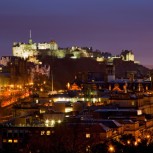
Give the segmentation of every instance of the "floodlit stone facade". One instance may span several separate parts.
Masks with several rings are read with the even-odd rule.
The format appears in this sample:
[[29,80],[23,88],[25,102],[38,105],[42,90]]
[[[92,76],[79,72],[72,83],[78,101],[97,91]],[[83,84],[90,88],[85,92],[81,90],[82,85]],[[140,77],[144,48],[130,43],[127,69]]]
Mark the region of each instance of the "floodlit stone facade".
[[16,42],[14,43],[12,48],[13,56],[21,57],[22,58],[26,59],[30,57],[38,56],[43,50],[49,50],[51,51],[58,50],[58,44],[54,41],[52,41],[48,43],[44,42],[45,43],[33,43],[32,39],[29,39],[29,43],[25,44],[27,43],[20,43],[22,42],[16,43]]

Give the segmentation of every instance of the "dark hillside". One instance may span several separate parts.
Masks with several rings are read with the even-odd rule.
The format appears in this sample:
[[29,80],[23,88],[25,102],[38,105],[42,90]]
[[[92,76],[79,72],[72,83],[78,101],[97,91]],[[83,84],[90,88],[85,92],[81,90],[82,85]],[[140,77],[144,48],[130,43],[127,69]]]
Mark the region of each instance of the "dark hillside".
[[45,59],[45,63],[50,63],[51,67],[53,71],[54,77],[54,82],[55,88],[59,89],[64,88],[65,88],[67,83],[70,82],[72,82],[74,79],[76,74],[79,74],[77,73],[82,72],[86,74],[89,72],[98,72],[105,73],[105,64],[103,63],[100,64],[93,59],[88,58],[72,59],[66,58],[64,59],[55,59],[51,60],[49,59]]
[[[50,64],[53,72],[54,78],[54,83],[55,89],[61,89],[66,88],[66,84],[73,81],[76,74],[77,74],[80,72],[82,72],[86,74],[89,72],[99,72],[104,74],[105,76],[106,72],[106,64],[104,63],[99,63],[93,59],[89,58],[71,59],[70,58],[58,59],[55,58],[53,59],[49,57],[42,59],[43,63]],[[140,76],[148,74],[149,69],[141,65],[135,64],[133,63],[135,62],[126,62],[118,59],[114,61],[115,68],[116,74],[116,78],[125,78],[126,76],[126,72],[129,71],[136,71],[138,76]]]
[[142,65],[136,64],[134,62],[130,61],[123,61],[119,59],[118,60],[114,60],[115,69],[116,73],[116,77],[119,78],[125,78],[126,76],[126,72],[129,71],[135,71],[136,73],[136,77],[140,78],[143,77],[147,76],[147,75],[149,71],[150,70]]

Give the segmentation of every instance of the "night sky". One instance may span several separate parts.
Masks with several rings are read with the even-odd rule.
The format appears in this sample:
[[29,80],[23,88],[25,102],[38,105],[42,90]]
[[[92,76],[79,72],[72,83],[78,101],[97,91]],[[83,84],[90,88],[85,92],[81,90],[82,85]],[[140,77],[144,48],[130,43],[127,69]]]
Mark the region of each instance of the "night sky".
[[7,55],[12,55],[12,46],[13,42],[28,42],[29,36],[29,30],[32,29],[32,38],[34,42],[49,42],[50,40],[54,40],[58,43],[60,47],[83,46],[91,47],[92,46],[94,50],[98,49],[104,52],[110,52],[114,55],[120,54],[123,49],[133,50],[136,60],[139,60],[142,64],[146,65],[153,65],[152,56],[153,58],[153,0],[28,0],[24,1],[20,0],[0,0],[0,56]]

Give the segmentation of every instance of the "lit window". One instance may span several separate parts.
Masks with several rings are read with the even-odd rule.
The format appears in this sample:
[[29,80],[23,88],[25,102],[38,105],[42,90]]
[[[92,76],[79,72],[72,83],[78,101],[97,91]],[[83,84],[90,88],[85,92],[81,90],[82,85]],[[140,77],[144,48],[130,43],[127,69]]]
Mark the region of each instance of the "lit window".
[[106,138],[110,137],[108,136],[110,135],[106,134]]
[[9,138],[8,143],[12,143],[12,139],[10,139]]
[[134,100],[133,102],[132,100],[132,106],[136,105],[135,104]]
[[40,110],[40,114],[45,113],[45,110]]
[[72,107],[68,107],[66,108],[65,109],[65,113],[67,113],[73,111],[73,108]]
[[130,140],[127,140],[127,144],[130,144],[131,143]]
[[56,121],[60,124],[61,122],[61,120]]
[[50,131],[46,131],[46,135],[50,135],[52,133]]
[[112,132],[115,134],[118,132],[115,130]]
[[90,145],[86,146],[86,152],[90,152],[90,146],[88,146]]
[[16,139],[14,139],[14,143],[18,143],[18,140]]
[[8,141],[5,139],[3,139],[3,142],[6,143]]
[[41,135],[45,135],[45,131],[41,131]]
[[90,134],[88,132],[86,135],[86,138],[90,138]]

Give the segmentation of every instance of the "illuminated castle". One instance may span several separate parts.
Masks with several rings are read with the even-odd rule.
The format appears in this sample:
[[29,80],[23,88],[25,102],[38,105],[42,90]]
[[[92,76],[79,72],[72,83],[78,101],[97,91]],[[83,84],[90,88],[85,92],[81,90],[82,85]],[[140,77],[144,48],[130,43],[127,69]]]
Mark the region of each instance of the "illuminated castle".
[[39,56],[37,55],[41,54],[39,55],[43,54],[44,50],[45,52],[46,50],[48,55],[53,54],[50,52],[57,50],[58,50],[58,44],[54,41],[52,41],[48,43],[44,42],[45,43],[33,43],[31,36],[31,30],[30,32],[30,38],[28,43],[27,44],[25,43],[20,43],[22,42],[16,43],[16,42],[14,43],[12,48],[13,56],[15,56],[20,57],[25,59],[29,57]]
[[134,61],[134,55],[131,49],[130,51],[128,50],[122,50],[121,55],[120,55],[122,59],[122,60],[127,61]]
[[122,50],[121,54],[117,56],[113,56],[109,53],[105,52],[104,55],[102,52],[98,51],[93,51],[92,48],[85,47],[81,47],[73,46],[69,48],[59,48],[57,43],[55,41],[51,41],[47,43],[46,42],[42,43],[35,43],[32,41],[31,32],[30,30],[30,35],[29,42],[27,43],[22,43],[20,42],[16,43],[16,42],[14,43],[12,48],[13,54],[13,56],[20,57],[26,59],[28,58],[31,62],[37,63],[37,57],[38,55],[49,56],[53,56],[57,58],[63,58],[68,57],[74,59],[76,59],[84,57],[89,58],[93,58],[97,60],[99,62],[104,62],[106,61],[111,62],[115,59],[121,59],[124,61],[132,61],[135,63],[140,64],[140,62],[139,61],[135,61],[135,58],[133,53],[132,50]]

